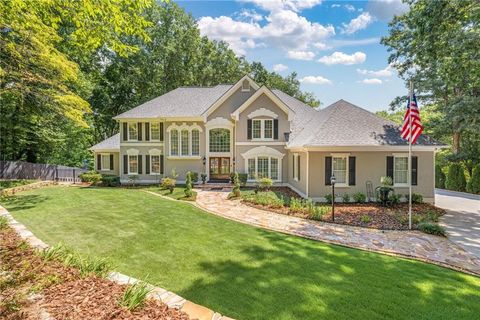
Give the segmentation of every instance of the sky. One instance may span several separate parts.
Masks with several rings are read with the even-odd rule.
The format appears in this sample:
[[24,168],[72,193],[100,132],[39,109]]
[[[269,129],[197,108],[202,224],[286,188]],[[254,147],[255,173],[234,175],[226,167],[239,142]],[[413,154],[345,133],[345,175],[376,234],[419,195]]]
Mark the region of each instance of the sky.
[[176,3],[191,14],[197,21],[201,34],[213,39],[226,41],[238,56],[244,56],[249,62],[260,61],[269,71],[275,71],[284,76],[294,71],[298,74],[302,90],[313,92],[325,107],[341,98],[371,111],[385,110],[396,96],[407,94],[407,89],[403,81],[399,79],[394,69],[389,66],[387,48],[380,44],[381,37],[388,35],[388,23],[394,15],[403,13],[408,8],[398,0],[352,1],[288,0],[185,1],[180,0]]

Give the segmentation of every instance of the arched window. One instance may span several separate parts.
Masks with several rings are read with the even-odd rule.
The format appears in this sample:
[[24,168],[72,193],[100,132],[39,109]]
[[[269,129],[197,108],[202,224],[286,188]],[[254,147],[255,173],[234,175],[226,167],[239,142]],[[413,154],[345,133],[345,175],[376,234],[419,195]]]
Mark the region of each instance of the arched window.
[[200,153],[200,136],[199,131],[198,129],[194,129],[191,131],[192,151],[192,156],[198,156]]
[[173,156],[177,156],[179,155],[179,151],[178,130],[175,129],[170,131],[170,155]]
[[190,142],[189,135],[189,130],[185,129],[184,128],[181,132],[181,155],[184,156],[188,156],[190,151],[189,142]]
[[209,135],[209,146],[210,152],[230,152],[230,130],[228,129],[221,128],[217,128],[215,129],[211,129]]

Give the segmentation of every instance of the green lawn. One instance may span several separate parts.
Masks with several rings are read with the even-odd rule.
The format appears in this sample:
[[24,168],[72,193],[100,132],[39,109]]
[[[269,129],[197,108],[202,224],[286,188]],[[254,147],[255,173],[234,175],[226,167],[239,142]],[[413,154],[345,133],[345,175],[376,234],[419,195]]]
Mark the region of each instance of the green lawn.
[[177,200],[195,201],[196,195],[197,195],[196,191],[192,190],[193,194],[193,197],[187,198],[185,195],[184,191],[185,187],[183,186],[179,186],[175,187],[172,193],[168,190],[163,189],[157,186],[153,186],[148,188],[148,190]]
[[193,301],[232,317],[243,319],[475,319],[480,313],[480,278],[467,275],[425,263],[356,250],[262,230],[224,219],[204,212],[189,204],[160,198],[136,189],[88,188],[57,186],[25,192],[3,203],[18,220],[23,223],[41,239],[51,244],[61,241],[73,246],[82,252],[111,257],[120,272],[139,278],[148,276],[148,280]]

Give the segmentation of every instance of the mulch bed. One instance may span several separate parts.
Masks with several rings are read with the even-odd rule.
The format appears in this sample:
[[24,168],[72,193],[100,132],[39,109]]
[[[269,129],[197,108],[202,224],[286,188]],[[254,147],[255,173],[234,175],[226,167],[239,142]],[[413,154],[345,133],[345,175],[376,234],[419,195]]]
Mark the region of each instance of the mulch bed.
[[134,311],[130,311],[123,307],[119,303],[126,286],[117,284],[109,280],[93,275],[82,277],[77,269],[68,267],[57,261],[45,261],[11,229],[7,227],[0,230],[0,318],[9,320],[18,319],[40,319],[42,313],[47,312],[51,319],[149,319],[188,320],[188,316],[180,311],[169,308],[160,301],[151,299],[146,301],[144,306]]
[[[408,204],[404,203],[398,204],[392,207],[384,207],[376,203],[367,203],[363,204],[353,203],[346,204],[340,203],[335,203],[335,221],[333,222],[331,213],[325,214],[320,221],[363,227],[386,230],[408,230]],[[412,228],[417,229],[418,223],[430,218],[427,213],[432,211],[438,218],[446,213],[444,210],[428,203],[412,204]],[[309,212],[301,211],[293,211],[286,207],[270,207],[252,203],[244,200],[243,203],[249,206],[282,214],[309,219]],[[287,187],[277,187],[270,189],[273,191],[278,191],[289,197],[293,197],[302,198],[295,192]]]

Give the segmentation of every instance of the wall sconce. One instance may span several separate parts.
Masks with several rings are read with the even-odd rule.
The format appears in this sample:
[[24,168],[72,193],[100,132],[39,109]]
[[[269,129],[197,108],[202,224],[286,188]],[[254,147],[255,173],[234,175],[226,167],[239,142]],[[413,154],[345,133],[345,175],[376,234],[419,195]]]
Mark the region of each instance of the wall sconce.
[[235,166],[236,162],[236,160],[234,156],[232,159],[233,166]]
[[205,155],[202,159],[204,167],[206,164],[206,159]]

